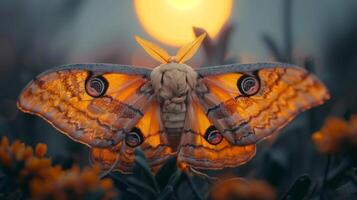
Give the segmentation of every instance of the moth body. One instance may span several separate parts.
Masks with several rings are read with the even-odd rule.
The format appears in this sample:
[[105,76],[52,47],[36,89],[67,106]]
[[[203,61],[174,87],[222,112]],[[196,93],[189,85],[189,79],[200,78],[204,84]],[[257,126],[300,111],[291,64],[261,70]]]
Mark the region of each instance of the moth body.
[[158,101],[160,105],[161,117],[164,128],[168,135],[168,139],[171,146],[175,148],[178,146],[181,134],[183,130],[186,116],[187,106],[190,94],[191,94],[196,86],[197,82],[197,74],[193,68],[185,64],[176,63],[172,62],[172,63],[163,64],[153,69],[150,75],[152,84]]

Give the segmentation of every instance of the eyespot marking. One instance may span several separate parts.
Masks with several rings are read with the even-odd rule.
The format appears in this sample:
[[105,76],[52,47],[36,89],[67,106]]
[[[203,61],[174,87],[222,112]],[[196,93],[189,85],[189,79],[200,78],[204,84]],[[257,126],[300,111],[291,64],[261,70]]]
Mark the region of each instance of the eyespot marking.
[[100,76],[91,76],[86,80],[85,85],[85,89],[88,95],[89,95],[96,98],[99,97],[103,96],[106,92],[108,88],[109,84],[108,82],[103,76],[99,75]]
[[134,127],[130,132],[126,134],[125,141],[127,146],[134,148],[142,144],[143,140],[143,135],[140,129],[136,127]]
[[214,126],[210,126],[206,131],[205,136],[204,136],[207,142],[213,145],[218,145],[223,140],[223,136]]
[[244,75],[240,77],[237,82],[237,87],[240,93],[245,96],[249,96],[247,97],[254,95],[259,92],[260,87],[260,83],[259,79],[255,76],[251,75]]

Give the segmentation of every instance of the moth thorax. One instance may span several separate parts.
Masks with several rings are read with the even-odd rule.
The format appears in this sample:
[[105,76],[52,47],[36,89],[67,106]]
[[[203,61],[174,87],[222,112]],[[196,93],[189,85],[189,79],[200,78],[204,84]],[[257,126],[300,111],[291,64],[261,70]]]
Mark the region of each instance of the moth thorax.
[[189,66],[184,64],[172,63],[163,64],[155,68],[154,69],[151,74],[151,81],[156,94],[160,103],[165,103],[163,104],[168,105],[172,103],[177,104],[181,103],[186,101],[188,94],[195,88],[197,81],[197,73]]

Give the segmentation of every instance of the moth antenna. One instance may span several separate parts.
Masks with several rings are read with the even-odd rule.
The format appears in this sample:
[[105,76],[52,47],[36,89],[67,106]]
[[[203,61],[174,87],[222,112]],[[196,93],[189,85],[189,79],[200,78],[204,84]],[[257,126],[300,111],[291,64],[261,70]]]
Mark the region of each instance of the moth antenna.
[[150,42],[139,37],[140,36],[135,36],[135,39],[144,50],[153,58],[163,64],[171,62],[170,61],[170,55],[163,49],[157,45]]
[[195,53],[196,53],[202,42],[206,36],[206,33],[203,33],[192,42],[190,43],[185,45],[179,49],[176,55],[177,62],[179,63],[183,63],[188,60],[192,58]]

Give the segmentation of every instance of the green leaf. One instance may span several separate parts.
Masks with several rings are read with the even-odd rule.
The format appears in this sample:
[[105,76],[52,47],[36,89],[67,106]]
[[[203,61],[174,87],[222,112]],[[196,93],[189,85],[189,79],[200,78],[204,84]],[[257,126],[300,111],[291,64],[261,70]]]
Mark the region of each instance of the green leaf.
[[116,188],[118,188],[120,190],[124,190],[128,188],[130,184],[128,182],[126,179],[127,179],[128,175],[123,174],[119,172],[111,172],[111,173],[106,176],[106,177],[110,177],[113,181]]
[[175,187],[182,178],[184,174],[184,173],[179,170],[175,170],[177,171],[172,175],[171,176],[168,182],[167,186],[170,186]]
[[176,164],[177,158],[178,157],[174,156],[167,161],[165,163],[159,170],[156,174],[155,178],[157,182],[161,189],[163,189],[168,183],[173,174],[177,171],[177,166]]
[[203,200],[203,198],[200,193],[198,189],[192,179],[190,175],[186,174],[184,174],[189,184],[194,196],[197,198],[195,199]]
[[[134,188],[129,188],[125,191],[128,193],[132,196],[133,196],[137,197],[135,199],[144,200],[149,199],[149,197],[145,196],[137,190]],[[133,200],[134,200],[133,198],[129,198]]]
[[306,196],[308,192],[312,182],[310,177],[307,175],[303,175],[299,177],[289,189],[285,195],[281,198],[281,200],[294,199],[302,199]]
[[169,187],[166,187],[164,191],[161,193],[159,198],[158,199],[158,200],[173,199],[171,198],[174,190],[175,189],[171,186],[167,186]]
[[139,179],[137,179],[134,177],[129,177],[128,179],[127,177],[127,181],[131,186],[131,187],[135,188],[142,193],[146,192],[145,191],[151,196],[158,196],[157,190],[156,192],[154,189],[151,185],[146,184],[148,183],[143,182]]
[[150,167],[144,154],[141,149],[135,149],[135,161],[133,169],[133,177],[134,177],[142,182],[146,183],[146,184],[151,186],[156,193],[159,193],[159,188],[155,178],[152,173]]

